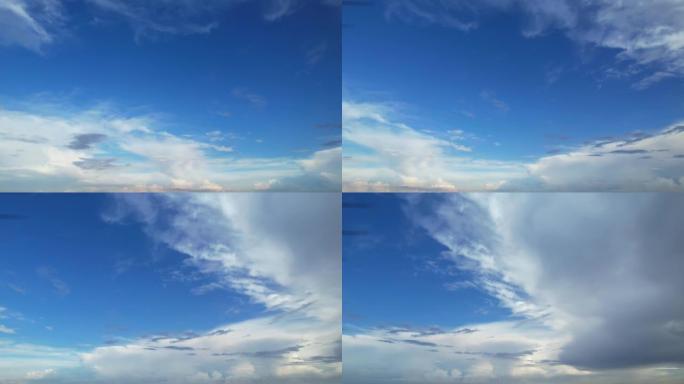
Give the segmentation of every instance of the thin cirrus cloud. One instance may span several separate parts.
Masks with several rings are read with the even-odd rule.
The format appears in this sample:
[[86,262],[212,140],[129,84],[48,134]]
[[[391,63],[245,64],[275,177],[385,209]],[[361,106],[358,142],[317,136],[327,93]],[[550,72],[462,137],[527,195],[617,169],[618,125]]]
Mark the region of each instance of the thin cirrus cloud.
[[[211,33],[221,22],[216,16],[220,12],[241,5],[245,0],[213,0],[200,2],[183,0],[143,1],[117,0],[84,0],[84,7],[93,7],[95,11],[116,16],[131,26],[135,39],[139,42],[161,35],[191,35]],[[1,0],[0,5],[0,21],[4,27],[0,29],[0,45],[19,46],[37,52],[42,52],[46,46],[54,43],[69,33],[66,21],[70,18],[63,0]],[[269,0],[262,3],[262,16],[265,21],[275,22],[296,12],[300,4],[298,0]]]
[[[439,258],[461,272],[446,275],[461,285],[455,288],[484,292],[510,313],[508,317],[467,323],[459,327],[408,327],[395,325],[345,330],[345,378],[372,383],[409,382],[441,383],[458,381],[477,383],[509,382],[514,383],[604,383],[681,382],[683,363],[682,322],[684,311],[678,296],[683,286],[677,272],[682,267],[680,231],[684,201],[677,194],[449,194],[407,195],[404,199],[404,211],[410,221],[447,250],[443,254],[424,257]],[[387,369],[387,361],[403,361],[393,370]],[[444,303],[458,311],[459,300]]]
[[[53,191],[66,190],[113,191],[197,190],[307,189],[320,190],[334,189],[339,182],[341,148],[337,147],[320,150],[308,158],[247,158],[233,155],[234,149],[225,137],[190,137],[173,134],[159,128],[160,122],[150,116],[121,116],[104,107],[95,107],[89,110],[66,113],[31,112],[0,109],[0,146],[4,155],[0,161],[0,177],[4,190],[30,190]],[[297,185],[291,182],[296,179],[302,182]]]
[[472,191],[482,190],[597,191],[613,190],[624,191],[681,191],[683,179],[684,125],[676,124],[651,133],[636,133],[620,138],[608,138],[565,149],[559,153],[539,157],[530,161],[502,161],[479,158],[469,146],[463,134],[447,136],[428,131],[421,131],[401,122],[402,115],[391,104],[348,101],[343,102],[343,135],[344,143],[343,188],[347,191],[392,191],[415,190]]
[[522,11],[525,19],[522,34],[530,39],[558,30],[580,46],[591,46],[609,49],[616,51],[614,64],[604,72],[606,76],[634,78],[633,87],[637,89],[645,89],[667,78],[684,76],[684,38],[681,33],[684,26],[684,10],[678,0],[661,0],[653,2],[618,2],[607,0],[595,0],[578,2],[567,0],[544,2],[524,0],[497,0],[452,2],[446,1],[403,0],[388,2],[384,13],[387,19],[416,24],[434,24],[466,31],[478,28],[483,14],[506,12],[517,10]]
[[[218,323],[211,327],[179,333],[155,332],[136,337],[123,337],[97,345],[71,345],[56,347],[48,342],[21,342],[21,329],[0,344],[0,382],[25,383],[38,379],[58,383],[146,383],[157,382],[180,383],[220,383],[224,382],[257,383],[338,383],[341,372],[341,329],[340,196],[335,194],[261,194],[198,194],[112,195],[113,202],[101,215],[101,220],[114,231],[134,225],[158,246],[167,248],[182,256],[183,287],[200,284],[195,275],[201,276],[225,297],[244,297],[243,308],[261,308],[255,312],[248,310],[237,321]],[[55,276],[55,270],[46,270],[43,274],[50,278]],[[175,308],[164,303],[164,314]],[[161,281],[144,281],[148,284],[170,283]],[[208,294],[200,290],[193,290],[194,295]]]

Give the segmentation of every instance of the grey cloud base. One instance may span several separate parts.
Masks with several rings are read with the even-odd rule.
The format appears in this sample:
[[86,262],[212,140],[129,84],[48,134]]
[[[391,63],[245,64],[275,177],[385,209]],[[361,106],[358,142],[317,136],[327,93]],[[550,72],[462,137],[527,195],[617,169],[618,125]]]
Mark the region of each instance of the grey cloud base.
[[[454,289],[474,289],[489,296],[510,314],[507,318],[449,328],[412,329],[396,325],[354,332],[343,336],[345,383],[549,383],[680,383],[684,377],[684,281],[681,277],[684,270],[684,195],[661,193],[477,193],[473,194],[404,194],[404,209],[410,221],[447,249],[445,253],[424,257],[444,260],[473,278],[463,282],[463,273],[453,274]],[[459,301],[444,303],[458,313]]]

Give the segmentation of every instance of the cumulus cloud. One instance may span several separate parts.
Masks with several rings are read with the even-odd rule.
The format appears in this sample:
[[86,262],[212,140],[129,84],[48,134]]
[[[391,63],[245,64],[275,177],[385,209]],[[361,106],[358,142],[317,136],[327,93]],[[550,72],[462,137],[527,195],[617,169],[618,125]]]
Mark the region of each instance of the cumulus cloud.
[[639,133],[626,138],[597,141],[577,148],[565,153],[542,157],[528,166],[532,178],[549,190],[598,191],[607,190],[630,191],[680,191],[684,186],[684,159],[680,156],[684,151],[684,126],[680,122],[653,134]]
[[192,338],[155,337],[135,340],[122,345],[101,347],[80,355],[84,365],[94,373],[96,382],[128,382],[132,383],[164,381],[170,383],[223,383],[232,381],[242,383],[267,383],[272,382],[295,383],[335,383],[340,374],[339,331],[330,324],[284,317],[266,317],[231,325],[227,328],[220,328]]
[[49,372],[50,382],[61,383],[87,382],[98,383],[274,383],[338,383],[341,373],[341,292],[340,195],[335,193],[321,194],[232,193],[228,194],[127,194],[115,196],[111,207],[102,217],[112,224],[138,222],[148,236],[158,244],[177,251],[185,257],[183,265],[215,282],[215,289],[229,291],[234,295],[240,295],[263,309],[249,319],[183,334],[163,334],[121,339],[114,345],[68,349],[0,342],[0,356],[11,356],[9,360],[0,359],[0,382],[22,383],[41,372]]
[[476,287],[492,296],[511,313],[511,320],[466,325],[456,330],[389,328],[350,331],[344,338],[345,348],[350,345],[350,362],[345,362],[345,370],[360,377],[369,373],[372,382],[389,382],[383,361],[407,361],[389,375],[416,381],[421,377],[439,376],[443,378],[420,380],[434,383],[457,379],[466,382],[586,382],[603,383],[680,382],[684,374],[684,339],[681,332],[684,306],[678,298],[684,286],[678,273],[684,265],[681,257],[684,199],[676,194],[600,194],[534,194],[410,195],[406,197],[406,212],[413,222],[447,248],[445,256],[458,268],[467,270],[474,275]]
[[473,149],[463,143],[463,135],[450,135],[446,137],[438,137],[431,133],[418,130],[406,124],[397,121],[396,112],[390,105],[344,101],[343,106],[343,120],[344,162],[343,167],[344,189],[348,191],[377,190],[427,190],[494,189],[503,179],[524,175],[525,171],[519,164],[491,161],[478,161],[467,156]]
[[[363,330],[342,336],[345,353],[345,381],[374,384],[403,382],[442,383],[487,383],[504,381],[515,383],[546,382],[550,379],[582,377],[589,373],[557,362],[557,348],[565,341],[565,336],[555,334],[534,324],[524,324],[513,320],[493,323],[473,325],[478,328],[463,332],[463,328],[424,332],[410,329],[386,328]],[[398,361],[402,364],[387,364]]]
[[511,191],[681,191],[684,185],[684,125],[674,124],[657,132],[647,133],[634,133],[622,138],[599,140],[531,161],[496,161],[476,158],[474,149],[463,142],[468,137],[460,130],[441,136],[434,132],[418,130],[401,122],[402,117],[390,104],[362,103],[344,101],[343,106],[343,138],[344,142],[343,167],[344,191],[404,191],[408,190],[477,191],[488,190]]
[[521,32],[529,38],[541,36],[550,31],[559,31],[573,41],[583,46],[594,47],[615,51],[615,62],[606,72],[607,76],[629,77],[634,78],[634,87],[638,89],[646,88],[666,78],[684,76],[684,10],[679,0],[660,0],[648,2],[599,0],[580,1],[564,0],[550,1],[510,0],[447,1],[403,0],[387,2],[386,15],[387,19],[420,24],[435,24],[466,31],[477,28],[483,13],[521,11],[526,19],[525,27]]
[[[119,346],[101,347],[83,355],[84,363],[95,370],[98,376],[117,380],[164,379],[174,382],[224,382],[231,379],[247,383],[257,383],[278,381],[308,383],[328,382],[338,377],[341,369],[340,338],[341,299],[340,228],[340,196],[335,194],[218,194],[207,195],[121,196],[116,207],[105,217],[114,222],[132,217],[143,222],[149,236],[186,256],[188,264],[215,279],[219,288],[234,291],[265,307],[269,314],[239,323],[222,326],[195,337],[181,338],[150,337]],[[174,213],[171,221],[160,221],[159,206],[170,208]],[[158,369],[159,363],[174,367],[162,372]]]
[[335,148],[312,153],[311,158],[246,158],[233,155],[233,147],[201,137],[180,136],[166,131],[159,127],[163,123],[149,116],[123,116],[106,108],[95,107],[87,110],[58,113],[49,112],[0,109],[0,179],[3,190],[42,191],[66,191],[191,190],[231,190],[282,189],[291,188],[277,182],[298,177],[310,182],[313,190],[339,190],[341,169],[333,167]]

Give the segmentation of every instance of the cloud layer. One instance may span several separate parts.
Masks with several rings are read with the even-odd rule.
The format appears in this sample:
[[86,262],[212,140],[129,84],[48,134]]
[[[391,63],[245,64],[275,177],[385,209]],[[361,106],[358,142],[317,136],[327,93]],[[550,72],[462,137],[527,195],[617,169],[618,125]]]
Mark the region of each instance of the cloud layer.
[[657,132],[633,134],[627,137],[595,141],[554,155],[543,156],[532,162],[487,160],[475,158],[475,151],[463,142],[463,132],[443,138],[430,131],[421,131],[401,122],[395,107],[385,104],[344,101],[343,106],[343,134],[344,144],[343,187],[344,191],[400,191],[411,190],[474,191],[491,190],[514,191],[681,191],[684,185],[684,124],[675,124]]
[[[526,383],[545,382],[639,383],[644,382],[675,383],[684,378],[684,339],[681,335],[684,307],[678,297],[684,287],[678,273],[683,268],[681,232],[684,228],[679,218],[684,214],[684,198],[675,194],[474,194],[468,195],[407,196],[406,211],[410,218],[449,251],[441,256],[474,277],[471,281],[454,280],[463,289],[478,289],[492,296],[512,314],[509,320],[467,325],[456,329],[411,329],[390,327],[352,332],[344,337],[345,355],[345,372],[357,377],[369,374],[371,383],[412,381],[485,383],[502,381]],[[406,361],[395,370],[389,370],[386,361]]]
[[[119,340],[116,344],[83,349],[57,348],[6,341],[0,342],[0,355],[9,357],[0,364],[0,383],[19,383],[40,380],[52,383],[226,383],[319,383],[338,382],[341,372],[341,289],[340,194],[306,194],[127,194],[115,196],[115,202],[102,218],[114,225],[139,223],[147,235],[158,244],[184,254],[183,266],[212,280],[211,285],[198,286],[192,291],[199,295],[208,290],[217,290],[240,296],[263,308],[263,312],[247,320],[179,334],[163,333]],[[55,273],[49,271],[42,273],[51,278]]]
[[[0,189],[4,191],[148,191],[171,190],[258,190],[265,189],[288,190],[340,190],[341,149],[337,147],[314,152],[310,158],[250,158],[233,155],[233,144],[223,137],[219,138],[209,135],[188,137],[170,133],[158,127],[161,123],[151,116],[124,116],[104,107],[96,107],[88,110],[63,112],[14,110],[0,109]],[[295,178],[301,183],[291,183]]]

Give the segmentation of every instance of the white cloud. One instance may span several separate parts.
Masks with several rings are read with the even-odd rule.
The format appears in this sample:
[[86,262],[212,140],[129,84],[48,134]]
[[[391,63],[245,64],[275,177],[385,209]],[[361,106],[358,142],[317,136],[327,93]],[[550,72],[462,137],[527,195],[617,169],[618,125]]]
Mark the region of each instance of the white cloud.
[[9,334],[14,334],[15,332],[15,330],[4,325],[0,324],[0,333]]
[[349,191],[378,190],[470,190],[495,189],[506,180],[526,176],[526,170],[521,164],[491,161],[480,161],[467,157],[473,149],[462,142],[463,135],[453,135],[441,138],[425,132],[421,132],[405,124],[397,122],[396,111],[388,105],[345,101],[343,105],[343,119],[344,161],[343,168],[344,190]]
[[409,190],[478,191],[489,190],[512,191],[680,191],[684,186],[684,124],[676,124],[654,133],[637,133],[625,138],[603,140],[568,149],[563,153],[543,157],[530,161],[498,161],[474,158],[473,149],[462,142],[469,137],[460,129],[440,137],[432,133],[417,130],[398,121],[400,117],[395,109],[385,104],[345,102],[343,106],[343,128],[344,150],[343,178],[345,191],[402,191]]
[[16,45],[37,52],[42,52],[44,46],[52,43],[60,32],[64,18],[61,2],[57,0],[0,0],[0,45],[11,46]]
[[[247,296],[274,314],[216,328],[202,335],[185,340],[177,338],[150,338],[136,340],[124,346],[101,347],[83,356],[85,363],[103,377],[120,379],[161,378],[185,383],[198,372],[208,375],[216,382],[239,378],[243,382],[270,382],[277,379],[306,383],[326,382],[339,376],[341,367],[339,354],[341,305],[340,220],[340,198],[338,194],[195,194],[191,195],[166,195],[162,197],[122,195],[116,208],[106,216],[109,221],[119,221],[131,214],[144,223],[149,236],[186,256],[189,264],[217,280],[220,289],[228,289]],[[157,208],[172,207],[175,213],[169,225],[159,222]],[[157,366],[162,363],[171,367],[162,373]]]
[[32,379],[38,379],[38,377],[30,377],[46,371],[52,372],[61,369],[68,370],[79,366],[79,359],[77,351],[66,348],[58,348],[22,343],[18,343],[6,340],[0,340],[0,383],[14,384],[18,384],[26,382]]
[[604,383],[679,382],[684,374],[684,343],[680,337],[684,308],[678,298],[684,286],[678,272],[682,267],[681,217],[684,212],[684,200],[677,194],[520,194],[408,195],[406,212],[413,221],[449,250],[447,256],[456,266],[473,274],[478,288],[494,297],[519,320],[469,324],[455,330],[386,328],[344,336],[345,352],[348,344],[360,355],[347,362],[345,353],[345,369],[359,375],[375,371],[379,377],[386,377],[384,362],[406,357],[408,363],[400,368],[399,376],[415,377],[441,369],[455,368],[465,375],[491,374],[494,379],[464,380],[468,382],[584,382]]
[[[233,155],[230,143],[217,143],[209,138],[182,137],[157,128],[162,123],[149,116],[123,116],[101,107],[81,111],[49,112],[0,109],[0,180],[2,190],[41,191],[118,191],[139,190],[143,191],[166,190],[254,190],[264,183],[270,188],[291,190],[294,186],[278,185],[278,181],[298,177],[310,182],[311,190],[339,190],[341,170],[328,167],[316,173],[311,167],[334,153],[335,149],[316,152],[309,158],[241,158]],[[323,176],[327,183],[319,181]]]
[[185,256],[184,265],[217,283],[217,287],[245,297],[264,310],[249,319],[187,334],[175,335],[158,335],[121,339],[120,344],[79,349],[59,349],[0,342],[0,356],[13,356],[9,361],[0,358],[0,382],[20,382],[32,372],[51,370],[51,382],[132,383],[164,382],[169,383],[287,383],[314,384],[339,382],[341,371],[341,290],[340,193],[318,193],[286,194],[272,193],[212,194],[117,194],[111,209],[102,216],[113,225],[125,220],[139,221],[147,235],[161,246],[166,246]]
[[345,377],[354,382],[362,382],[371,384],[396,382],[451,383],[455,382],[472,383],[510,382],[514,383],[544,381],[552,378],[584,376],[589,373],[556,362],[558,346],[567,341],[567,336],[555,334],[535,324],[528,324],[512,321],[504,321],[484,324],[475,324],[455,329],[434,329],[423,333],[419,330],[396,328],[374,329],[343,336],[345,355]]
[[51,375],[55,372],[54,369],[49,368],[47,369],[36,371],[30,371],[26,374],[26,378],[31,380],[38,379],[43,379],[50,376]]
[[80,356],[86,368],[93,371],[96,378],[93,382],[151,382],[161,380],[170,383],[222,383],[233,381],[243,383],[266,383],[270,382],[301,383],[323,383],[334,382],[340,376],[341,362],[331,362],[324,359],[339,359],[339,331],[328,324],[289,318],[265,317],[225,326],[187,340],[172,338],[159,338],[139,339],[123,345],[99,347]]
[[595,142],[572,150],[566,153],[543,157],[528,165],[531,177],[538,179],[543,189],[549,190],[594,191],[610,190],[623,191],[681,191],[684,185],[684,127],[680,122],[654,134],[645,134],[629,138]]

